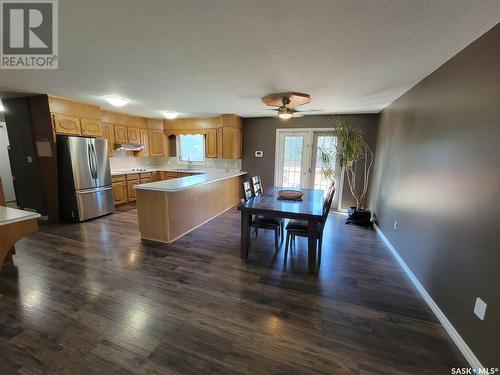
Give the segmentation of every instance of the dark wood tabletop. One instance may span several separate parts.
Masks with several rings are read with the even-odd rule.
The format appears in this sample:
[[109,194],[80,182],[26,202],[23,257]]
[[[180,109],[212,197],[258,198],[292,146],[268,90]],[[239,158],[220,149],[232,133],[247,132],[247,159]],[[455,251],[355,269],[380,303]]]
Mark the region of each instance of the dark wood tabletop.
[[237,208],[241,211],[250,211],[254,214],[268,214],[273,216],[299,219],[303,220],[318,219],[322,219],[324,195],[323,190],[313,189],[300,189],[304,194],[301,201],[281,200],[277,199],[278,191],[286,188],[280,187],[272,187],[267,189],[264,193],[250,199]]
[[241,259],[247,259],[250,245],[250,226],[251,216],[257,214],[264,214],[270,217],[296,219],[303,220],[308,222],[308,266],[309,272],[316,273],[316,259],[318,223],[322,218],[323,212],[324,194],[322,190],[312,189],[300,189],[304,194],[301,201],[281,200],[277,199],[278,191],[284,189],[283,187],[272,187],[267,189],[264,193],[250,199],[238,207],[241,212]]

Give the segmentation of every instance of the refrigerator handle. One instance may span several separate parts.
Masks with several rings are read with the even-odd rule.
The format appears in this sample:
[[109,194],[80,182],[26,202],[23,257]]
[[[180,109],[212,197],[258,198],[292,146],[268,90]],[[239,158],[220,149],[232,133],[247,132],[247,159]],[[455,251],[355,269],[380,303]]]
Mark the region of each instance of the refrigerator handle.
[[94,164],[94,179],[97,179],[98,177],[98,169],[97,171],[98,165],[97,156],[94,144],[91,143],[92,153]]
[[89,142],[87,145],[88,158],[88,162],[91,175],[92,179],[96,180],[95,179],[94,163],[94,159],[91,145]]

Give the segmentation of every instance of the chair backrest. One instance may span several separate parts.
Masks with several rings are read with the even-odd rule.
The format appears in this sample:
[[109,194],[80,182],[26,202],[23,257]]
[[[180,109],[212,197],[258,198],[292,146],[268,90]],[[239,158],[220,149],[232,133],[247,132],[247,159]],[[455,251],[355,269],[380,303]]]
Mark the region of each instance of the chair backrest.
[[252,179],[253,190],[255,195],[256,196],[262,193],[263,191],[262,183],[261,180],[260,176],[253,176]]
[[328,215],[330,211],[333,200],[335,189],[332,185],[329,189],[325,200],[323,206],[323,211],[322,226],[324,225],[328,217]]
[[243,181],[243,185],[245,200],[247,201],[252,198],[253,193],[252,192],[252,187],[250,182],[249,181],[245,181],[244,183]]

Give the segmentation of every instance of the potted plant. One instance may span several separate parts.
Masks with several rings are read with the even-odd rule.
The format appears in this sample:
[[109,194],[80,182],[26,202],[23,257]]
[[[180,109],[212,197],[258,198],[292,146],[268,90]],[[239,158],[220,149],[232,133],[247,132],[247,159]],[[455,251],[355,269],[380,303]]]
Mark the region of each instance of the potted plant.
[[[331,132],[337,139],[337,148],[333,155],[330,153],[320,149],[323,166],[322,172],[325,177],[333,180],[334,174],[334,160],[336,160],[340,168],[344,171],[350,191],[356,201],[356,206],[348,209],[348,219],[346,223],[354,223],[367,226],[371,225],[371,212],[365,208],[370,173],[373,162],[373,154],[370,148],[363,138],[363,134],[361,130],[350,125],[347,121],[335,118]],[[358,173],[363,176],[360,180]]]

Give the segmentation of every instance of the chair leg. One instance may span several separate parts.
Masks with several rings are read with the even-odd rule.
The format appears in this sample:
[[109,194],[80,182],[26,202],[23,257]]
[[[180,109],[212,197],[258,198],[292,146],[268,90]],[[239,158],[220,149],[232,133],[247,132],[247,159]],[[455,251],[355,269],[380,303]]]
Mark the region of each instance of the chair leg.
[[278,251],[279,235],[279,228],[276,227],[274,233],[275,231],[275,253],[279,252]]
[[321,260],[322,246],[322,232],[319,236],[319,238],[318,243],[319,241],[318,248],[318,269],[321,264]]
[[284,219],[281,223],[280,227],[281,235],[281,245],[283,242],[285,233],[284,224]]
[[288,250],[289,246],[290,234],[287,233],[285,247],[285,255],[284,260],[285,266],[287,262],[287,258]]
[[257,238],[258,234],[258,228],[256,225],[255,230],[255,235]]

